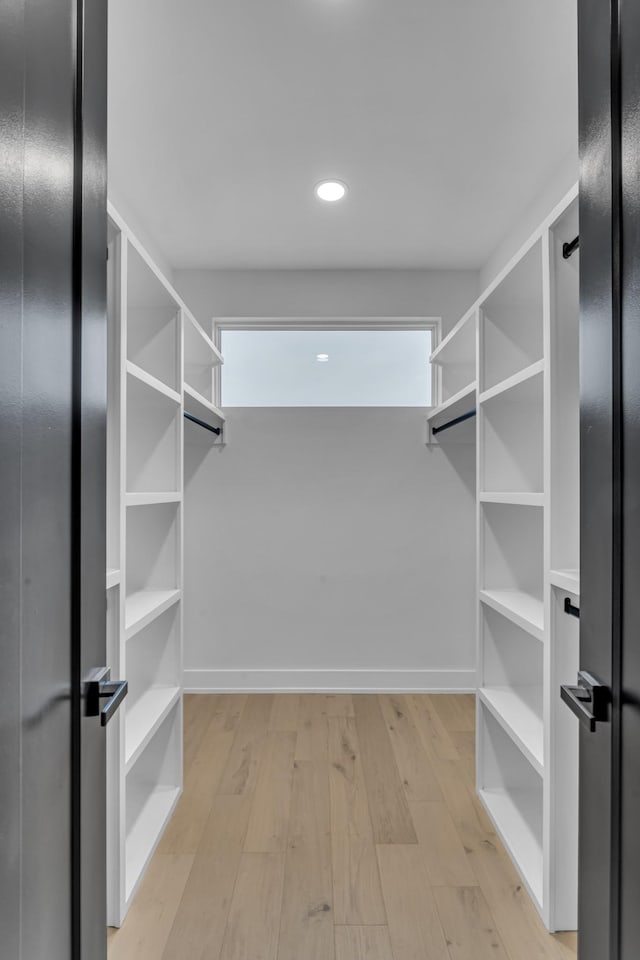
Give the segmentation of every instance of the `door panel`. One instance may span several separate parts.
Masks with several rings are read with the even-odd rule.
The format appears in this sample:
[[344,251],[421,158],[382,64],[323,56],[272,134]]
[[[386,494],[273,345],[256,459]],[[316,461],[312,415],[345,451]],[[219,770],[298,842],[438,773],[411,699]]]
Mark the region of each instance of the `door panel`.
[[0,410],[0,565],[0,646],[2,650],[2,668],[0,672],[0,857],[0,930],[4,949],[10,959],[18,956],[20,933],[20,830],[15,828],[20,821],[20,748],[21,734],[20,711],[20,567],[16,560],[20,553],[20,466],[21,420],[22,267],[23,213],[22,199],[24,58],[24,27],[21,4],[0,4],[0,107],[3,119],[0,143],[0,204],[3,219],[0,228]]
[[[79,271],[76,292],[76,383],[80,405],[80,418],[76,425],[76,484],[80,497],[76,549],[79,608],[78,612],[79,688],[97,669],[106,666],[106,440],[107,372],[106,259],[107,237],[106,198],[107,64],[107,0],[85,0],[81,22],[83,55],[81,139],[83,176],[80,184],[82,216],[76,238],[76,267]],[[100,960],[106,956],[106,733],[98,717],[87,717],[82,708],[80,722],[80,826],[79,830],[80,924],[78,935],[82,946],[78,957]]]
[[622,3],[621,12],[622,198],[622,356],[623,448],[623,514],[624,520],[622,653],[620,830],[622,839],[620,853],[620,957],[624,960],[635,960],[640,954],[640,827],[637,820],[640,807],[640,591],[638,587],[640,571],[640,162],[640,8],[637,2]]
[[[611,183],[612,173],[610,95],[610,5],[599,0],[579,0],[579,67],[581,176],[580,187],[580,349],[581,407],[581,589],[580,668],[593,674],[601,682],[610,687],[612,678],[613,450],[613,317]],[[595,733],[580,729],[580,838],[579,955],[582,960],[615,960],[610,951],[611,819],[611,723],[599,724]]]
[[[103,667],[105,638],[104,435],[106,361],[104,296],[106,233],[105,159],[106,103],[106,0],[9,0],[0,6],[0,99],[2,122],[0,144],[0,479],[0,614],[2,653],[0,685],[0,954],[7,960],[98,960],[106,954],[105,903],[105,732],[97,718],[81,722],[81,679],[90,660]],[[76,29],[84,20],[91,36],[82,101],[76,96]]]

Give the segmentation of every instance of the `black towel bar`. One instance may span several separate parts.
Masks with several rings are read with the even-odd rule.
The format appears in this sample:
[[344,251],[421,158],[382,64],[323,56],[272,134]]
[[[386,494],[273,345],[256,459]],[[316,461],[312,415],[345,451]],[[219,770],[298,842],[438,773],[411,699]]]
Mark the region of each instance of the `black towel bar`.
[[453,419],[440,426],[432,428],[432,433],[434,436],[441,432],[446,430],[471,418],[476,416],[476,410],[474,409]]
[[213,426],[185,411],[184,414],[184,418],[209,431],[219,436],[220,436],[222,432],[222,428]]

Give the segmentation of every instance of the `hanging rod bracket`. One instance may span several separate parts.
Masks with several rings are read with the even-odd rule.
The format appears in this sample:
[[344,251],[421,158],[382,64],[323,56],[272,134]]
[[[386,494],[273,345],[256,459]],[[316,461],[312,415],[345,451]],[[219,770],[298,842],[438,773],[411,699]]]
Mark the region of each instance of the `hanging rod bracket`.
[[571,257],[574,252],[579,249],[579,235],[572,241],[563,243],[562,252],[563,257],[566,261]]

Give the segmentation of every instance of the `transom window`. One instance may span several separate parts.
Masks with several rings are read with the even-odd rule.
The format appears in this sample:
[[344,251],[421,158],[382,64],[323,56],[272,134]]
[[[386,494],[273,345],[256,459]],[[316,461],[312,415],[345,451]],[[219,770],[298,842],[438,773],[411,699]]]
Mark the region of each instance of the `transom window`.
[[383,322],[313,321],[217,321],[216,336],[225,361],[220,373],[219,400],[223,407],[371,406],[388,407],[397,406],[418,407],[431,405],[433,385],[429,360],[439,320],[412,320]]

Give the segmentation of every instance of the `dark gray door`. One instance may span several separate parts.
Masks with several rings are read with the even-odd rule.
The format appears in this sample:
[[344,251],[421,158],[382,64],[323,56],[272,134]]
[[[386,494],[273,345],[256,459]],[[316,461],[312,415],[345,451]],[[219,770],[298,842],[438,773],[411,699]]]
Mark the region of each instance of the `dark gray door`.
[[581,669],[602,685],[602,710],[583,691],[582,708],[603,719],[594,723],[583,713],[580,741],[580,837],[579,960],[636,960],[640,955],[640,349],[640,5],[634,0],[579,0],[579,30],[581,170],[580,226],[581,274]]
[[5,960],[98,960],[105,955],[105,912],[104,733],[97,718],[84,718],[83,680],[92,668],[104,665],[105,605],[104,578],[105,260],[106,0],[7,0],[0,5],[0,619],[2,659],[0,681],[0,952]]

